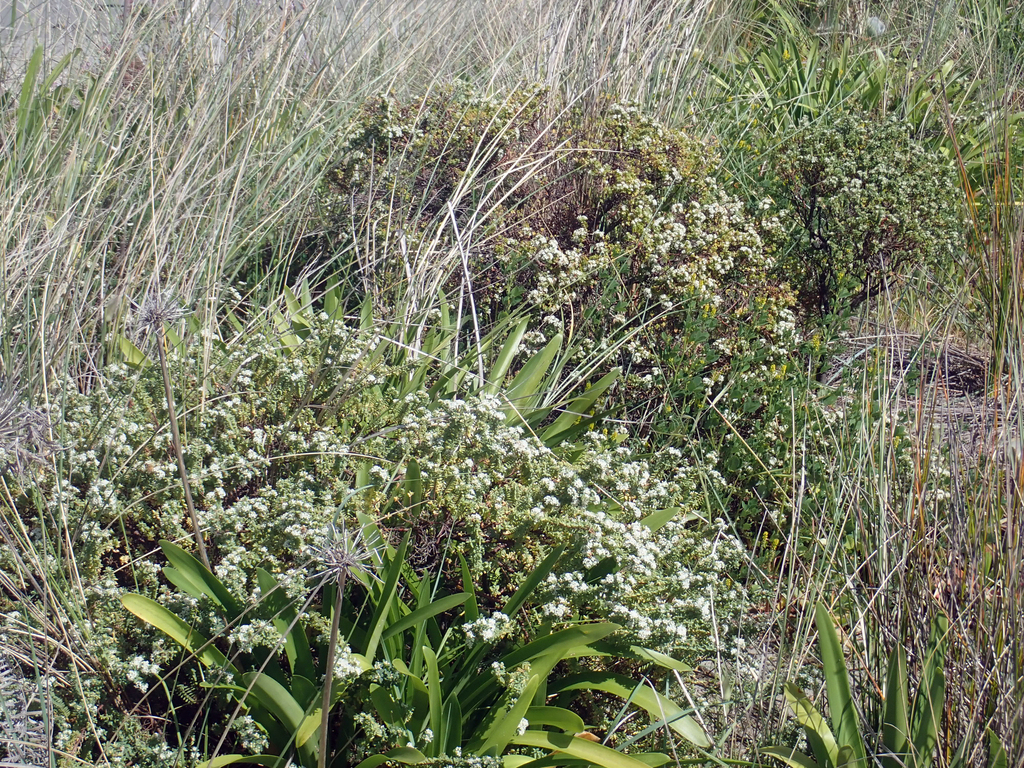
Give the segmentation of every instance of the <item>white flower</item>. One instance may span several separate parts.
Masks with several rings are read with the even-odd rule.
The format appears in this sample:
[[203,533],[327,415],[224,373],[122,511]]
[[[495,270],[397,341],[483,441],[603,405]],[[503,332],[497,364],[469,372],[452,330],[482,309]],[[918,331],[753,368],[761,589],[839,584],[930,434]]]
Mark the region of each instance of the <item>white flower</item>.
[[482,617],[473,622],[462,625],[468,645],[472,646],[478,641],[491,643],[508,634],[512,627],[510,618],[501,612],[497,612],[489,617]]

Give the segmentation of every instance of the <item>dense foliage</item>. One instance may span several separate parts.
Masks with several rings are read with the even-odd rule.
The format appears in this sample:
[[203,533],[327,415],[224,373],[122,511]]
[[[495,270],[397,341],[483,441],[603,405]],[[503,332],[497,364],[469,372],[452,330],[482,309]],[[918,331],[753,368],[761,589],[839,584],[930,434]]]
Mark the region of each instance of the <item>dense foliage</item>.
[[712,764],[996,768],[1023,755],[1019,501],[1022,304],[1022,128],[1017,3],[989,0],[881,10],[826,2],[455,4],[367,0],[365,17],[331,2],[240,4],[223,18],[153,2],[126,4],[117,43],[55,60],[40,46],[18,72],[0,55],[0,651],[0,764],[37,765],[514,768],[636,768]]

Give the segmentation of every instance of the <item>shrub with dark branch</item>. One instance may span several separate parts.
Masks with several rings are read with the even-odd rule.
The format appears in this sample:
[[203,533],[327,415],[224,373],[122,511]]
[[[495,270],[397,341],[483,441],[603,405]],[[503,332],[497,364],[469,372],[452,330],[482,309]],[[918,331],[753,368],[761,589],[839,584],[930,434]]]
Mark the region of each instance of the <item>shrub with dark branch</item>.
[[851,309],[886,290],[891,281],[912,269],[938,266],[954,258],[964,243],[964,213],[957,178],[948,162],[911,137],[909,129],[895,117],[879,122],[866,116],[845,115],[834,121],[806,124],[778,152],[776,173],[781,197],[787,201],[800,225],[801,236],[790,257],[780,264],[795,285],[801,286],[801,301],[806,310],[824,316],[846,308]]

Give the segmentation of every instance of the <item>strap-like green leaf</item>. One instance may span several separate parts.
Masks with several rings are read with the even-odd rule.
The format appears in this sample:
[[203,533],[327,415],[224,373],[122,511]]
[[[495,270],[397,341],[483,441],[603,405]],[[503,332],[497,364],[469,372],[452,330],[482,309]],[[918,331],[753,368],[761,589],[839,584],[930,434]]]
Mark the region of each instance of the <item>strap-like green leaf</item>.
[[602,768],[650,768],[647,764],[635,758],[621,753],[602,745],[570,735],[532,730],[528,730],[524,734],[514,736],[509,742],[515,745],[555,750],[586,761]]
[[[292,737],[296,738],[302,728],[305,718],[305,711],[285,687],[268,675],[257,672],[246,672],[242,677],[254,698],[278,719]],[[296,743],[302,763],[306,765],[316,764],[316,740],[311,738],[300,745]]]
[[441,678],[436,653],[428,646],[423,646],[423,655],[426,668],[426,681],[428,695],[430,728],[435,737],[433,741],[428,745],[428,756],[434,757],[438,756],[442,732],[441,728],[443,715],[442,706]]
[[313,712],[305,717],[301,725],[295,734],[295,743],[297,747],[301,747],[305,745],[313,735],[317,733],[320,727],[322,720],[322,709],[318,706]]
[[463,716],[460,701],[454,693],[449,696],[444,705],[443,718],[444,722],[441,737],[441,744],[442,754],[453,754],[456,748],[462,747],[462,730]]
[[903,768],[908,760],[907,748],[910,736],[910,722],[908,712],[909,687],[906,652],[902,645],[898,645],[891,654],[887,674],[884,715],[881,732],[882,743],[889,753],[882,756],[881,761],[884,768]]
[[17,109],[16,110],[16,123],[19,142],[23,142],[27,140],[34,110],[36,82],[43,58],[43,48],[40,44],[33,51],[26,68]]
[[561,440],[584,415],[588,413],[597,401],[614,382],[618,379],[621,372],[621,368],[615,368],[566,406],[563,412],[544,432],[541,437],[546,446],[551,447],[558,444]]
[[265,766],[267,768],[282,768],[287,765],[287,761],[279,756],[271,755],[248,755],[231,754],[219,756],[211,760],[198,764],[198,768],[220,768],[223,766],[237,764],[248,764]]
[[507,669],[511,669],[525,662],[554,653],[559,660],[567,656],[571,650],[594,643],[621,629],[620,625],[608,622],[593,624],[580,624],[543,636],[505,655],[500,661]]
[[859,765],[856,760],[853,748],[848,745],[844,745],[839,750],[836,768],[859,768]]
[[800,724],[804,729],[810,746],[817,762],[822,766],[834,767],[838,758],[839,747],[832,732],[822,716],[813,705],[801,689],[791,682],[787,682],[784,686],[784,692],[787,702]]
[[334,284],[324,293],[323,300],[323,308],[329,319],[333,321],[341,320],[344,312],[344,298],[339,284]]
[[263,607],[271,614],[275,628],[285,637],[285,650],[293,676],[297,674],[311,680],[316,677],[315,667],[306,634],[293,604],[281,589],[273,575],[262,568],[257,568],[257,579],[262,595]]
[[561,348],[563,338],[562,334],[556,334],[543,349],[534,354],[531,358],[515,376],[506,391],[506,396],[511,405],[510,409],[513,416],[517,411],[521,413],[535,406],[534,397],[540,389],[545,376],[553,360]]
[[513,617],[532,594],[539,584],[548,576],[563,553],[565,547],[557,547],[548,554],[545,558],[527,577],[514,594],[506,603],[502,611],[508,617]]
[[824,768],[809,757],[799,752],[794,748],[778,747],[766,747],[758,750],[759,753],[771,756],[783,762],[791,768]]
[[[170,569],[166,568],[164,572],[178,586],[194,597],[198,598],[205,595],[223,608],[229,620],[234,621],[241,614],[241,606],[224,585],[216,576],[193,556],[177,545],[167,540],[160,540],[159,545],[176,574],[169,573]],[[192,589],[185,589],[185,584],[190,585]]]
[[418,512],[423,502],[424,489],[419,464],[415,458],[410,458],[406,466],[406,473],[404,485],[405,497],[401,502],[407,507]]
[[602,672],[588,672],[570,676],[549,682],[549,693],[554,693],[572,690],[598,690],[613,694],[645,710],[651,718],[662,721],[673,731],[698,747],[711,748],[712,742],[697,722],[672,701],[646,685],[637,683],[625,676]]
[[839,745],[852,747],[858,765],[866,762],[866,749],[860,732],[855,703],[852,696],[843,651],[832,618],[824,604],[820,602],[815,607],[815,621],[819,635],[819,643],[828,695],[828,701],[832,724],[832,730]]
[[297,733],[305,718],[305,712],[299,703],[292,697],[290,692],[280,683],[268,675],[253,671],[244,673],[242,678],[254,697],[286,727],[290,733]]
[[926,679],[922,679],[921,688],[915,703],[915,714],[913,750],[917,768],[930,768],[938,741],[938,728],[942,718],[945,694],[945,675],[940,669],[932,670],[929,688],[925,689]]
[[[681,510],[677,507],[670,507],[660,510],[658,510],[643,518],[640,522],[653,532],[660,530],[665,525],[672,520],[679,517]],[[681,522],[689,522],[700,518],[696,513],[690,512],[682,515]]]
[[498,391],[519,348],[522,338],[526,331],[529,323],[529,318],[523,318],[507,337],[488,375],[488,381],[480,392],[484,394],[497,394]]
[[533,706],[528,709],[525,716],[532,726],[552,726],[560,729],[565,732],[575,734],[586,730],[585,722],[576,713],[560,707],[548,706]]
[[212,669],[227,670],[237,675],[238,671],[216,647],[204,636],[160,604],[146,597],[135,594],[122,595],[121,601],[126,609],[147,623],[162,631],[193,655],[206,666]]
[[366,648],[364,654],[372,665],[379,643],[386,628],[387,620],[396,591],[401,570],[405,562],[405,554],[409,543],[411,532],[407,532],[391,560],[381,589],[375,610]]
[[986,731],[989,743],[989,768],[1008,768],[1008,759],[1007,754],[998,736],[991,728],[987,728]]
[[117,341],[125,364],[134,369],[140,369],[152,364],[152,360],[130,340],[123,336],[117,336]]
[[465,617],[467,622],[475,622],[479,617],[479,612],[475,594],[475,583],[466,560],[462,553],[459,553],[463,589],[469,596],[465,604]]
[[421,608],[415,610],[398,620],[391,623],[382,635],[382,639],[386,640],[407,629],[418,625],[423,621],[450,610],[466,602],[471,596],[464,592],[440,598]]
[[301,336],[310,329],[310,324],[304,313],[302,306],[292,290],[286,286],[283,289],[286,306],[288,310],[293,329]]
[[946,653],[946,638],[949,629],[948,620],[945,616],[939,615],[933,619],[929,641],[924,660],[921,682],[914,699],[911,717],[911,733],[914,753],[917,763],[917,768],[929,768],[938,742],[938,729],[941,722],[945,700],[945,682],[944,669]]
[[400,747],[391,750],[385,754],[375,755],[365,759],[358,764],[355,768],[376,768],[381,765],[388,762],[396,762],[408,765],[414,765],[425,762],[427,758],[422,752],[410,747]]
[[484,734],[482,743],[470,747],[477,755],[501,755],[515,736],[522,721],[531,707],[536,693],[542,679],[540,675],[533,674],[510,707],[508,705],[508,698],[504,697],[484,720],[485,723],[490,722],[490,726]]

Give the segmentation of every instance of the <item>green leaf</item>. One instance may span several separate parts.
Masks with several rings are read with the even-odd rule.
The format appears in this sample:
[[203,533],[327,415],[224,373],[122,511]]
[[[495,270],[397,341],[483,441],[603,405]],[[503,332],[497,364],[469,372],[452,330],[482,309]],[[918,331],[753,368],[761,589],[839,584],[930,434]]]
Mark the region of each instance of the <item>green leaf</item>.
[[365,759],[358,764],[355,768],[376,768],[381,765],[388,762],[396,762],[411,765],[416,765],[424,762],[428,759],[422,752],[410,747],[400,747],[391,750],[385,754],[375,755]]
[[293,604],[282,591],[273,575],[262,568],[257,568],[257,580],[261,590],[263,607],[272,614],[274,625],[285,639],[285,650],[293,676],[297,674],[311,680],[316,677],[314,663],[306,634]]
[[275,309],[272,314],[272,318],[274,322],[279,338],[283,347],[290,351],[297,350],[301,345],[301,338],[293,332],[293,327],[291,323],[279,310]]
[[251,671],[243,674],[242,678],[254,697],[284,725],[290,733],[294,734],[298,732],[302,726],[305,718],[304,710],[285,687],[268,675],[259,672]]
[[17,133],[20,142],[24,142],[28,139],[29,128],[33,118],[36,82],[43,58],[43,46],[39,45],[34,49],[26,68],[16,114]]
[[[671,507],[656,511],[645,517],[640,522],[653,532],[660,530],[665,525],[672,520],[677,518],[682,510],[678,507]],[[698,514],[690,512],[683,515],[681,522],[689,522],[700,518]]]
[[[198,598],[205,595],[222,608],[230,620],[236,620],[241,612],[241,607],[224,585],[216,576],[193,556],[178,546],[167,540],[160,540],[159,545],[175,573],[182,581],[174,581],[178,586],[194,597]],[[186,589],[182,584],[189,584],[192,589]],[[165,575],[172,569],[164,568]]]
[[298,332],[302,330],[308,331],[310,327],[309,321],[304,315],[303,308],[293,291],[286,285],[283,289],[283,294],[293,327]]
[[518,611],[537,587],[548,575],[554,567],[564,550],[564,545],[551,551],[540,564],[527,577],[511,598],[506,602],[502,612],[511,619]]
[[435,736],[434,740],[428,745],[428,754],[432,757],[438,756],[438,750],[440,746],[442,731],[441,727],[443,714],[442,704],[441,680],[436,653],[428,646],[423,646],[422,650],[427,671],[426,679],[429,707],[429,719],[431,731]]
[[367,294],[360,308],[360,330],[371,331],[375,328],[375,320],[373,314],[373,309],[372,296]]
[[939,614],[932,622],[930,637],[923,665],[921,682],[914,699],[911,718],[911,733],[914,755],[917,762],[917,768],[929,768],[938,742],[938,731],[941,721],[945,699],[945,684],[944,667],[946,652],[946,638],[948,631],[948,618]]
[[452,754],[454,750],[462,745],[462,728],[463,718],[461,706],[458,698],[453,692],[445,702],[444,709],[443,739],[441,741],[442,754]]
[[819,764],[809,757],[799,752],[794,748],[776,747],[766,747],[758,750],[758,753],[768,755],[776,758],[792,768],[822,768]]
[[617,624],[606,622],[603,623],[575,625],[541,637],[505,655],[500,661],[508,669],[512,669],[521,664],[553,653],[559,659],[563,658],[573,649],[583,646],[587,646],[604,638],[622,628]]
[[464,592],[441,598],[421,608],[417,609],[400,619],[391,623],[382,635],[382,640],[387,640],[411,627],[417,626],[422,622],[439,614],[444,613],[466,602],[472,596]]
[[245,755],[231,754],[229,755],[222,755],[208,761],[198,764],[198,768],[219,768],[223,766],[235,764],[251,764],[265,766],[268,768],[282,768],[287,765],[288,761],[278,756],[272,755]]
[[[320,699],[322,693],[322,689],[316,686],[310,679],[303,675],[299,674],[293,674],[289,682],[292,695],[304,710],[307,710],[314,701]],[[363,661],[363,657],[358,654],[352,654],[353,658],[360,663],[361,668],[366,672],[367,666]]]
[[555,750],[586,761],[602,768],[648,768],[647,764],[633,757],[625,755],[603,745],[569,735],[540,731],[528,730],[524,734],[515,736],[509,742],[515,745]]
[[117,342],[123,358],[124,363],[130,367],[136,369],[144,368],[152,364],[152,360],[125,336],[117,336]]
[[850,689],[844,654],[832,619],[825,605],[819,601],[815,609],[815,622],[818,629],[820,650],[824,669],[833,732],[839,745],[852,747],[857,764],[865,764],[867,751],[861,737],[855,705]]
[[562,334],[556,334],[543,349],[534,354],[513,379],[506,391],[506,397],[509,402],[513,413],[521,413],[535,406],[535,397],[553,360],[561,348],[563,338]]
[[297,747],[302,747],[319,730],[322,719],[322,708],[318,707],[310,714],[305,717],[300,727],[295,733],[295,743]]
[[[592,768],[593,764],[589,761],[567,755],[566,753],[553,752],[543,758],[533,759],[525,755],[507,755],[503,757],[503,768],[551,768],[555,766],[564,766],[568,768]],[[673,762],[673,758],[664,753],[633,753],[629,756],[640,761],[651,768],[655,768]],[[705,762],[704,760],[680,760],[678,766]]]
[[[279,721],[293,738],[297,737],[304,723],[305,717],[304,710],[285,687],[268,675],[252,671],[243,674],[242,678],[251,691],[251,695]],[[295,743],[303,765],[313,765],[316,761],[316,741],[311,739],[300,745]]]
[[532,706],[527,711],[525,717],[529,722],[531,726],[552,726],[560,729],[565,732],[575,734],[586,730],[585,722],[576,713],[560,707],[548,706]]
[[411,531],[407,531],[400,545],[391,560],[378,599],[372,622],[364,655],[372,665],[380,641],[385,630],[385,626],[396,591],[399,578],[405,559],[405,554],[409,544]]
[[1008,768],[1008,757],[999,737],[991,728],[987,728],[986,733],[988,737],[989,745],[989,768]]
[[584,579],[585,583],[592,585],[599,582],[610,574],[615,573],[618,569],[618,562],[616,557],[609,556],[604,558],[586,571],[584,575]]
[[476,755],[501,755],[517,732],[522,720],[532,705],[534,697],[543,679],[539,674],[533,674],[512,705],[507,704],[512,692],[508,692],[483,721],[492,723],[483,736],[483,741],[478,746],[471,744],[470,748]]
[[376,685],[371,685],[370,690],[370,699],[380,718],[385,724],[400,727],[404,724],[402,708],[397,703],[389,690]]
[[891,654],[887,675],[884,712],[881,733],[882,743],[891,754],[883,755],[881,761],[884,768],[901,768],[908,763],[907,746],[909,742],[910,728],[908,709],[909,686],[906,655],[903,645],[898,645]]
[[630,651],[633,658],[652,662],[664,668],[675,670],[681,672],[692,672],[692,667],[666,654],[650,649],[638,646],[630,646]]
[[475,594],[475,584],[467,562],[462,553],[459,553],[460,566],[462,577],[463,589],[469,596],[465,604],[465,620],[468,622],[475,622],[479,617],[479,612]]
[[137,594],[126,594],[121,597],[121,601],[126,609],[150,625],[162,631],[209,668],[219,670],[226,670],[238,676],[238,671],[218,649],[204,636],[192,628],[177,616],[155,601]]
[[341,320],[344,312],[344,299],[339,285],[335,284],[326,291],[323,297],[323,308],[329,319],[333,321]]
[[405,496],[403,502],[407,508],[418,511],[423,502],[423,485],[419,463],[413,457],[407,462],[404,486]]
[[931,765],[938,740],[938,728],[942,718],[945,692],[945,676],[941,670],[934,670],[931,676],[929,688],[925,689],[926,679],[922,679],[921,688],[915,707],[915,726],[913,734],[913,751],[917,768],[927,768]]
[[571,690],[598,690],[613,694],[645,710],[651,718],[664,722],[669,728],[688,741],[701,748],[708,748],[712,746],[711,741],[697,722],[672,701],[646,685],[639,684],[625,676],[602,672],[588,672],[569,676],[549,683],[549,693],[554,693]]
[[587,414],[596,402],[619,377],[621,372],[621,368],[615,368],[566,406],[563,413],[545,430],[541,437],[545,445],[550,448],[561,442],[560,436],[566,433],[575,425],[578,420]]
[[788,682],[784,686],[784,692],[787,702],[800,724],[804,729],[809,743],[817,761],[820,765],[834,767],[837,761],[839,748],[834,736],[824,719],[803,692],[794,683]]
[[510,333],[502,347],[489,373],[487,382],[481,390],[481,394],[497,394],[502,383],[515,356],[519,349],[522,338],[526,331],[529,323],[529,318],[523,318]]

